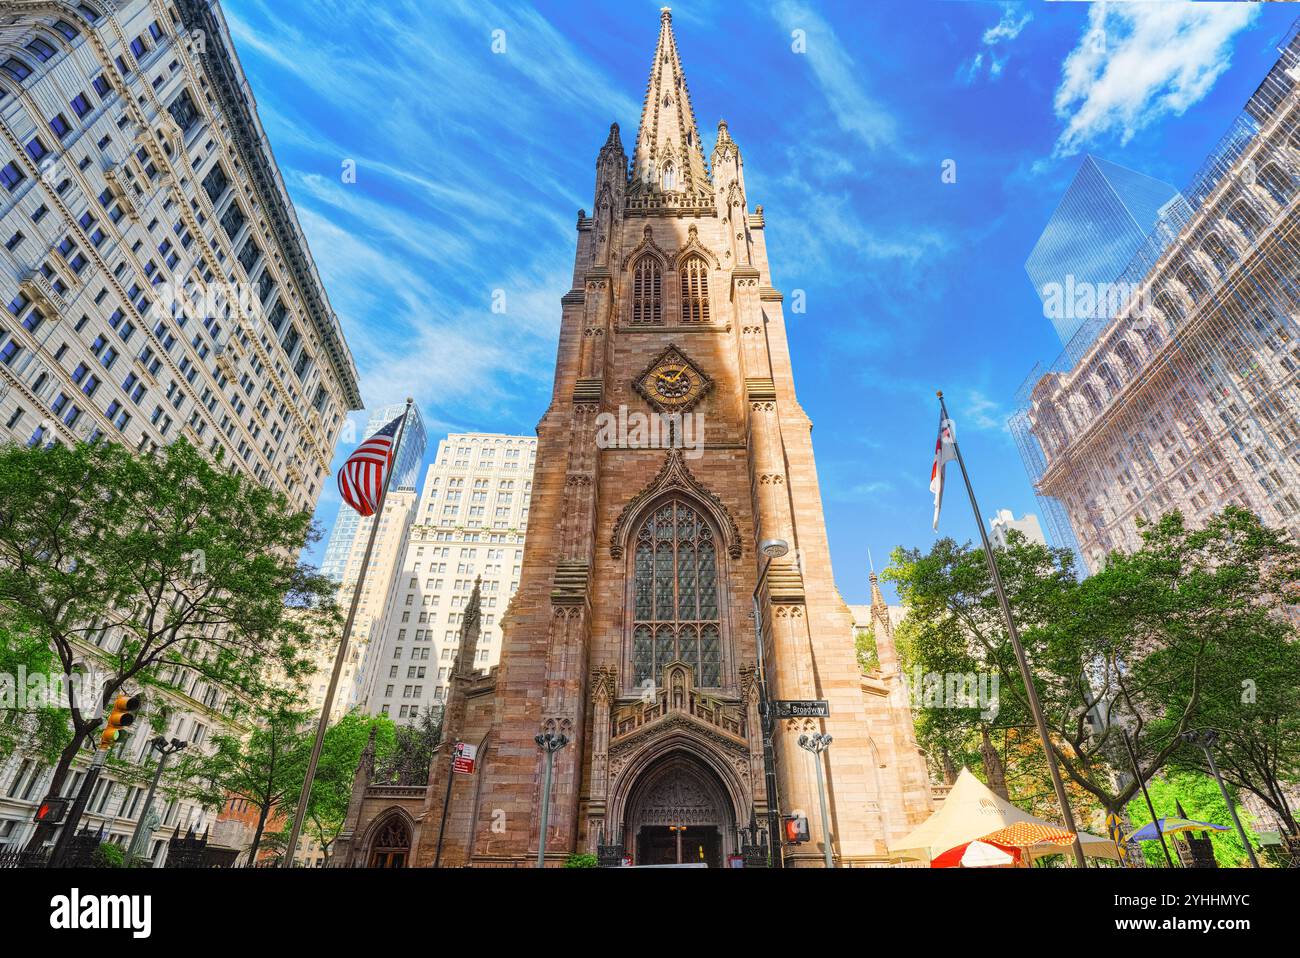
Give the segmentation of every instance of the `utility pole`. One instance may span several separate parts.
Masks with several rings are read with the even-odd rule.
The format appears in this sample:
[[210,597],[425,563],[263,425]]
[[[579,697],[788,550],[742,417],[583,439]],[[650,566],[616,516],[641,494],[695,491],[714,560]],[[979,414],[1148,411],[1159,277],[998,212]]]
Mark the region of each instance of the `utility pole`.
[[983,547],[987,563],[1026,692],[1027,702],[1041,740],[1057,800],[1063,815],[1066,829],[1075,835],[1073,846],[1076,867],[1085,868],[1086,864],[1071,807],[1066,792],[1027,658],[1016,627],[1002,580],[968,473],[940,390],[941,433],[948,427],[953,450],[961,471]]
[[1235,805],[1228,792],[1213,756],[1212,747],[1217,740],[1217,733],[1213,728],[1199,731],[1191,730],[1183,732],[1180,736],[1184,741],[1202,748],[1212,774],[1215,779],[1253,868],[1260,867],[1252,845],[1249,840],[1240,821]]

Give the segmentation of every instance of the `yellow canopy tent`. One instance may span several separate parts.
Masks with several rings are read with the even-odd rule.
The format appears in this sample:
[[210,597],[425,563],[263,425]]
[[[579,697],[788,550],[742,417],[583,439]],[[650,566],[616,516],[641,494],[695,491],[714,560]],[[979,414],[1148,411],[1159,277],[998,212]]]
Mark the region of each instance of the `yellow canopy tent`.
[[[964,767],[942,806],[908,835],[890,846],[890,855],[900,859],[918,859],[928,863],[931,859],[956,846],[979,839],[1009,825],[1023,822],[1059,827],[1022,810],[996,795]],[[1114,841],[1080,831],[1079,837],[1085,856],[1118,860],[1119,854]],[[1047,843],[1026,849],[1030,859],[1063,852],[1061,845]]]

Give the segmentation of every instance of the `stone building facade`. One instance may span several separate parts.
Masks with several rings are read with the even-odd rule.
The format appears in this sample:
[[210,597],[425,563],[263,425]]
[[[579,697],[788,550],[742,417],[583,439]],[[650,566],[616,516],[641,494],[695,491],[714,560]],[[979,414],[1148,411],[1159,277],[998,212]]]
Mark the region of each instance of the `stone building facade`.
[[[220,7],[214,0],[11,0],[0,5],[0,304],[0,440],[28,444],[109,440],[143,453],[182,438],[288,498],[293,507],[311,511],[323,487],[345,415],[361,405],[356,369],[273,159]],[[177,666],[164,695],[171,714],[163,733],[201,748],[227,724],[232,691],[209,683],[192,669]],[[32,811],[51,781],[52,769],[38,757],[19,753],[0,764],[0,848],[20,847],[32,835]],[[111,773],[101,778],[83,820],[124,846],[141,812],[150,769],[142,768],[133,783]],[[166,830],[207,827],[212,815],[187,799],[160,799],[155,804]],[[146,736],[132,736],[114,755],[144,767],[152,762]],[[100,647],[87,642],[81,651],[87,660],[115,649],[116,636],[106,630]],[[79,759],[62,792],[74,795],[85,773]],[[155,862],[167,855],[161,834],[148,848]]]
[[[462,669],[449,695],[443,751],[434,763],[422,810],[410,820],[411,864],[510,866],[534,862],[541,844],[547,864],[562,864],[569,854],[617,845],[638,864],[669,862],[681,827],[690,860],[720,866],[739,850],[739,831],[779,802],[765,787],[752,597],[760,578],[760,541],[783,539],[790,553],[773,561],[759,591],[768,682],[773,699],[828,701],[830,718],[783,720],[774,735],[780,812],[808,814],[813,841],[784,850],[787,866],[821,866],[823,842],[813,758],[796,744],[801,733],[826,732],[835,738],[824,757],[831,811],[830,845],[839,866],[886,864],[887,845],[929,814],[925,769],[894,747],[896,727],[912,720],[884,689],[870,688],[856,664],[851,615],[833,582],[808,418],[796,398],[780,294],[768,270],[763,209],[747,196],[741,151],[722,122],[707,166],[668,11],[664,9],[631,167],[615,124],[597,158],[593,213],[579,212],[573,288],[564,296],[553,397],[538,427],[537,461],[520,585],[504,616],[501,664],[486,674]],[[667,416],[674,441],[653,444],[630,432],[610,440],[606,426],[636,414]],[[556,754],[547,834],[539,834],[544,764],[534,737],[549,732],[569,742]],[[451,773],[450,743],[474,744],[479,762],[473,775]],[[703,442],[687,446],[687,423],[703,425]]]

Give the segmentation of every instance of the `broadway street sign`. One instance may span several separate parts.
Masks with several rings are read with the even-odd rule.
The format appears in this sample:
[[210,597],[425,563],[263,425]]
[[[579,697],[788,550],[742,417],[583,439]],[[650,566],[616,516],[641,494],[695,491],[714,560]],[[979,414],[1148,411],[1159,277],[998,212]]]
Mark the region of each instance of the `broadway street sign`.
[[829,703],[824,700],[775,700],[774,705],[777,719],[802,718],[824,718],[829,717]]

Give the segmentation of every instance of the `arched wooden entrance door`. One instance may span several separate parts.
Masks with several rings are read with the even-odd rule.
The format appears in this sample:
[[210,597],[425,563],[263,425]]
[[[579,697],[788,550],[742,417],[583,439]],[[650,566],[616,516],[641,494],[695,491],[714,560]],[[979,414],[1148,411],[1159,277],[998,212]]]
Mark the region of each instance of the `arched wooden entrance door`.
[[734,846],[735,818],[726,790],[713,771],[698,759],[683,750],[666,756],[647,769],[629,791],[625,822],[625,847],[632,853],[635,865],[701,864],[709,867],[721,867]]
[[399,814],[390,814],[377,828],[371,847],[369,867],[378,868],[403,868],[408,866],[411,842],[409,826],[403,816]]

